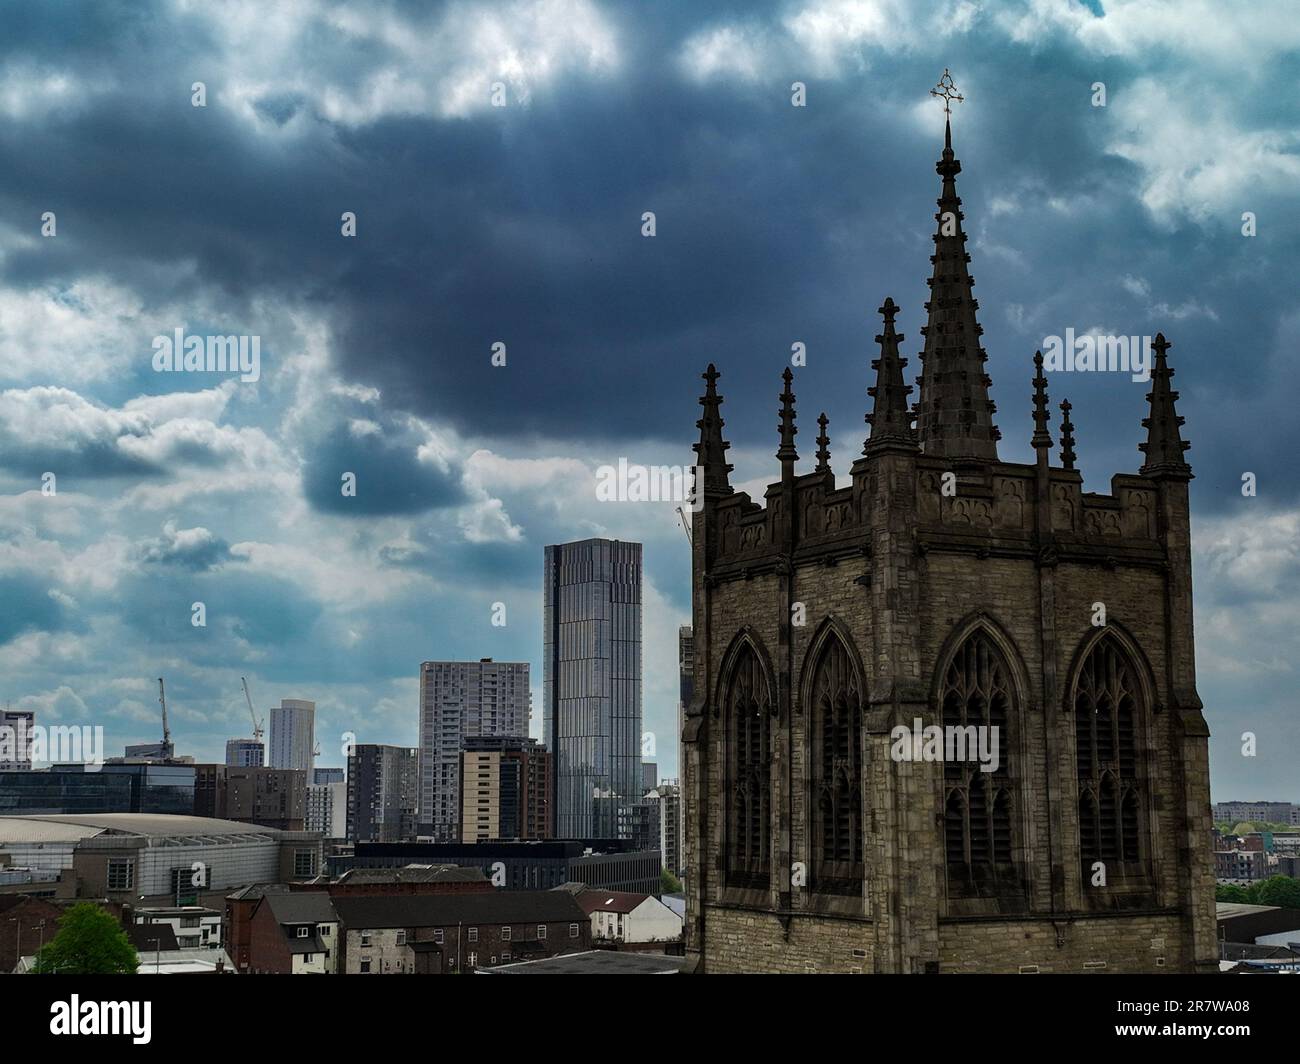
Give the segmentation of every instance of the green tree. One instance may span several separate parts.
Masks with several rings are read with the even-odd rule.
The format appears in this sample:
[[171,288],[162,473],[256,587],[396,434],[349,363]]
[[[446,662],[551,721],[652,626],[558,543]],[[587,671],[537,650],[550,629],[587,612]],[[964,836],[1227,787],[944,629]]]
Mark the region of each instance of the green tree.
[[682,892],[683,886],[681,882],[670,870],[666,868],[661,868],[661,894],[673,894]]
[[1243,886],[1228,884],[1216,885],[1216,901],[1227,903],[1249,903],[1249,893]]
[[93,903],[83,902],[72,906],[60,917],[58,934],[39,951],[33,971],[37,974],[135,974],[139,963],[138,955],[121,927],[113,917]]
[[1285,875],[1275,875],[1259,883],[1255,892],[1258,904],[1300,909],[1300,881]]

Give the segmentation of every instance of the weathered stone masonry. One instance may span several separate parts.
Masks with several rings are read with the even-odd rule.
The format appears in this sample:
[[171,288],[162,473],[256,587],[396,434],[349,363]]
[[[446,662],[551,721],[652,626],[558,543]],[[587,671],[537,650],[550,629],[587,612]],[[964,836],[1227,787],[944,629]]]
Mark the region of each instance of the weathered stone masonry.
[[[1156,337],[1144,463],[1138,474],[1115,475],[1109,495],[1084,492],[1066,403],[1059,465],[1053,465],[1046,384],[1039,356],[1034,386],[1034,465],[1000,462],[955,177],[960,171],[948,133],[937,170],[942,179],[918,401],[909,411],[893,301],[884,301],[868,440],[845,488],[836,487],[822,416],[815,471],[796,475],[796,410],[789,369],[780,399],[780,477],[758,504],[730,487],[717,370],[708,368],[697,452],[705,504],[692,521],[695,693],[684,728],[688,947],[707,972],[1215,971],[1213,872],[1203,841],[1210,832],[1207,731],[1195,687],[1187,467],[1164,337]],[[993,774],[950,762],[893,760],[891,730],[917,719],[930,724],[999,726],[1003,767]]]

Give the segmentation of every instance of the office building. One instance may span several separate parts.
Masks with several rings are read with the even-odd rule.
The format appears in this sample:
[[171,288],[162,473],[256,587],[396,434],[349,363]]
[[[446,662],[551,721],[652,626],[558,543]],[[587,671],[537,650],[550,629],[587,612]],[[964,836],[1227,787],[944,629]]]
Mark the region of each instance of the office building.
[[296,699],[282,699],[280,706],[271,708],[270,753],[270,767],[301,770],[310,774],[313,767],[315,746],[314,731],[315,704],[311,701]]
[[341,767],[315,767],[310,782],[319,785],[345,782],[345,769]]
[[308,784],[307,789],[306,830],[320,833],[324,839],[342,840],[347,838],[347,785],[343,780],[335,782]]
[[0,771],[26,771],[32,768],[32,749],[35,720],[33,711],[0,710]]
[[556,838],[629,837],[632,827],[631,807],[641,798],[642,680],[641,627],[642,545],[598,538],[544,548],[544,741],[554,757],[555,787],[553,834]]
[[357,744],[348,760],[346,790],[347,797],[346,838],[353,842],[396,842],[414,835],[417,809],[419,754],[418,749],[376,744]]
[[419,766],[419,818],[422,831],[441,841],[453,841],[459,836],[461,755],[465,739],[486,736],[526,736],[529,731],[529,664],[524,662],[496,662],[487,657],[476,662],[430,661],[421,664],[420,704],[421,708]]
[[261,766],[240,767],[211,764],[196,765],[194,815],[214,817],[290,831],[306,830],[306,774],[298,770],[273,768]]
[[460,840],[467,842],[497,840],[549,838],[549,808],[552,780],[551,755],[532,738],[503,736],[467,737],[462,755]]
[[675,780],[664,780],[657,789],[660,801],[660,813],[659,822],[660,832],[659,845],[664,867],[679,877],[685,869],[681,845],[682,835],[682,801],[679,783]]
[[225,765],[233,767],[263,767],[265,760],[265,748],[263,742],[252,739],[231,739],[226,742]]

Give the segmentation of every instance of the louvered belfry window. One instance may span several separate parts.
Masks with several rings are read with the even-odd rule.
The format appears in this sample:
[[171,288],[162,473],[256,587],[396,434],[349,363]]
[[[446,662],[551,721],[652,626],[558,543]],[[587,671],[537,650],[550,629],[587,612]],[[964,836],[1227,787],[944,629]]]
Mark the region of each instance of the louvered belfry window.
[[752,647],[746,645],[740,651],[732,672],[727,698],[728,792],[727,883],[733,886],[768,889],[770,876],[771,748],[771,709],[769,688],[760,662]]
[[863,777],[861,731],[862,699],[856,674],[844,645],[838,637],[829,637],[820,653],[811,686],[811,790],[813,822],[809,845],[813,853],[813,888],[822,892],[851,894],[861,892],[863,872],[862,805]]
[[[944,830],[949,892],[960,897],[997,892],[998,884],[1015,879],[1012,826],[1014,809],[1013,779],[1010,770],[1011,737],[1008,730],[1013,714],[1013,691],[1008,666],[1000,651],[984,632],[974,632],[962,643],[946,669],[939,695],[946,738],[951,728],[997,729],[998,764],[996,771],[984,772],[974,752],[963,759],[944,758],[945,807]],[[984,741],[987,750],[993,738],[990,730]]]
[[1140,829],[1142,798],[1137,763],[1137,725],[1141,695],[1129,659],[1111,637],[1104,637],[1094,645],[1080,669],[1075,696],[1076,759],[1079,789],[1080,859],[1087,868],[1099,861],[1112,866],[1139,862],[1142,850]]

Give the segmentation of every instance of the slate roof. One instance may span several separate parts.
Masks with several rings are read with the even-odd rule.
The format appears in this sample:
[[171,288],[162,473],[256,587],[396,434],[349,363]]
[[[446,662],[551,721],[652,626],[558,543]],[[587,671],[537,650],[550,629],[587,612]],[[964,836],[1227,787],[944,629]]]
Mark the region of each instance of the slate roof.
[[287,893],[267,894],[263,901],[270,909],[277,922],[282,925],[293,925],[315,923],[335,923],[339,921],[329,893],[310,891],[292,891]]
[[648,899],[649,895],[638,893],[590,889],[576,895],[576,900],[585,913],[590,914],[597,911],[602,911],[626,914],[631,912]]
[[338,896],[333,899],[333,905],[343,923],[350,929],[454,926],[458,923],[491,925],[586,921],[587,917],[573,897],[564,892],[542,891],[495,891],[490,893],[434,895],[366,896]]

